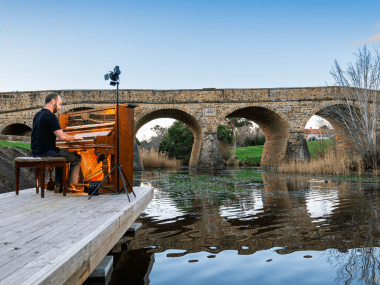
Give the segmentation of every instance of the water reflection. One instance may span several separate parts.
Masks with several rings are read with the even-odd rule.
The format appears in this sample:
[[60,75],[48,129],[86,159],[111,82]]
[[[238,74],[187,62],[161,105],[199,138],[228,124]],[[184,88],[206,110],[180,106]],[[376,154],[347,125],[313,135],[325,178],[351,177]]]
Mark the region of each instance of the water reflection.
[[[143,230],[135,237],[127,237],[127,244],[121,252],[114,254],[116,264],[110,284],[311,284],[380,284],[379,263],[379,193],[377,185],[352,183],[301,177],[284,177],[262,172],[262,183],[238,183],[234,185],[236,191],[222,194],[207,192],[207,195],[178,195],[178,189],[168,188],[164,178],[175,172],[144,172],[140,173],[139,181],[143,185],[153,185],[155,189],[154,199],[136,222],[143,222]],[[239,170],[233,169],[216,175],[235,178]],[[136,277],[127,278],[132,268]],[[178,175],[187,173],[182,171]],[[237,191],[244,187],[244,191]]]

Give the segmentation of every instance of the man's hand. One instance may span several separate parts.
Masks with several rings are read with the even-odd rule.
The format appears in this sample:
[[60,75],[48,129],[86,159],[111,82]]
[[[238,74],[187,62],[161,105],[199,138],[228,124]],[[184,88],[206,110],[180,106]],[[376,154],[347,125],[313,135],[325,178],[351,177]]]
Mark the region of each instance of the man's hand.
[[74,136],[74,140],[83,140],[83,137],[82,137],[78,135],[74,135],[73,138]]
[[73,135],[69,135],[65,133],[60,129],[60,130],[55,131],[54,134],[59,138],[57,139],[66,141],[79,140],[83,140],[83,138],[81,136],[77,135],[71,136]]

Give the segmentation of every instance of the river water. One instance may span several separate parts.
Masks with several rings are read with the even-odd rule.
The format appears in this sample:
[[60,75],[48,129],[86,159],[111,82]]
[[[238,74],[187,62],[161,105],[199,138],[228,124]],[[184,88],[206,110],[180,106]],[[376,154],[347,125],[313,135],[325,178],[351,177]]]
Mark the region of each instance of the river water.
[[126,237],[124,242],[113,250],[114,268],[110,284],[380,284],[380,184],[345,182],[324,178],[276,175],[257,168],[234,168],[207,175],[203,173],[189,173],[187,169],[145,171],[135,174],[134,186],[154,186],[154,198],[136,222],[142,223],[142,230],[134,237]]

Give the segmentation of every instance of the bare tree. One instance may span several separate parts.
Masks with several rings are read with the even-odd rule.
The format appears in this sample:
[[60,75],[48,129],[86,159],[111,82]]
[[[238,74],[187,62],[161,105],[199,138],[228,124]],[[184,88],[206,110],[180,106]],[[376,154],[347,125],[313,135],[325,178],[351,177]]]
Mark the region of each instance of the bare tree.
[[355,56],[357,57],[355,64],[349,63],[346,71],[343,71],[336,59],[330,73],[333,77],[335,81],[335,85],[340,86],[341,93],[336,95],[337,104],[326,108],[319,114],[324,117],[332,119],[335,131],[342,135],[354,149],[356,154],[360,156],[364,162],[375,165],[377,161],[376,138],[377,122],[380,109],[379,95],[380,79],[380,52],[376,49],[373,57],[365,45]]
[[238,129],[244,126],[252,126],[252,122],[246,119],[242,118],[239,118],[234,117],[230,118],[225,118],[226,125],[228,129],[230,129],[233,133],[234,139],[234,143],[233,154],[231,158],[231,159],[235,159],[236,157],[236,141],[237,141],[236,137],[236,133]]
[[159,146],[160,143],[165,133],[166,134],[168,132],[168,128],[165,128],[161,126],[157,125],[156,125],[150,129],[156,134],[147,141],[146,139],[146,135],[143,135],[143,139],[141,142],[141,143],[140,147],[149,151],[153,148],[154,149],[158,150]]
[[239,146],[245,146],[245,143],[248,138],[250,138],[254,137],[254,128],[250,126],[243,126],[236,130],[236,144]]
[[331,129],[332,127],[330,123],[328,121],[321,117],[316,115],[314,115],[315,119],[315,123],[318,128],[321,129]]

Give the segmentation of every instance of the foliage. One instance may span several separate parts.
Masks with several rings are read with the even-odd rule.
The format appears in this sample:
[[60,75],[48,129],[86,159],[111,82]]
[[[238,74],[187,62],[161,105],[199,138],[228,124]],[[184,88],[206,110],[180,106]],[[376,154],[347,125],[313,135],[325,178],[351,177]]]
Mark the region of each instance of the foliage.
[[245,142],[246,147],[247,146],[251,146],[264,145],[265,141],[265,136],[260,136],[262,137],[251,138],[247,138]]
[[238,118],[234,117],[235,118],[226,118],[227,122],[232,122],[235,128],[237,129],[244,126],[252,126],[252,122],[246,119],[242,118]]
[[159,136],[159,137],[166,133],[167,132],[167,128],[164,128],[158,125],[156,125],[150,129],[157,135],[155,136]]
[[327,140],[307,141],[307,143],[310,155],[315,158],[322,157],[326,155],[327,153],[336,151],[336,140],[334,139],[327,139]]
[[142,143],[138,140],[137,136],[136,139],[135,143],[140,146],[141,144]]
[[232,143],[234,140],[234,136],[232,131],[228,129],[225,125],[219,125],[217,129],[217,138],[222,141],[226,143]]
[[339,94],[336,94],[334,99],[338,102],[335,106],[324,108],[319,115],[323,117],[332,119],[332,122],[340,127],[338,128],[334,126],[336,132],[340,133],[353,147],[356,153],[361,157],[363,161],[372,162],[373,166],[376,166],[377,158],[376,141],[377,121],[380,109],[379,95],[380,85],[380,54],[378,50],[375,50],[376,54],[373,58],[370,52],[365,45],[362,50],[355,54],[357,58],[355,64],[349,63],[346,71],[343,71],[336,59],[334,65],[330,73],[333,77],[336,85],[341,87]]
[[16,142],[0,141],[0,146],[11,147],[21,148],[24,149],[29,149],[30,151],[31,147],[31,144],[29,143]]
[[159,146],[159,151],[168,154],[170,158],[175,157],[176,159],[183,160],[187,164],[189,163],[192,147],[194,140],[193,134],[189,128],[184,124],[179,121],[175,121],[173,125],[169,128],[167,133],[163,137]]

